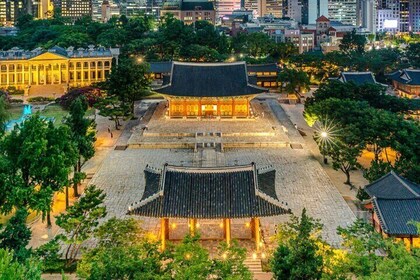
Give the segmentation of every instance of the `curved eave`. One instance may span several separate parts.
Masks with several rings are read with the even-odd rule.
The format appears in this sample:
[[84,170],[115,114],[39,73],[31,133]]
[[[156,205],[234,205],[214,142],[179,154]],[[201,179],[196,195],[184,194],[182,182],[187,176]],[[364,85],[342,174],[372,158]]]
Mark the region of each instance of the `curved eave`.
[[209,98],[222,97],[231,97],[240,96],[255,95],[270,91],[269,90],[269,89],[249,84],[248,84],[246,88],[247,90],[243,92],[237,93],[227,94],[229,95],[223,94],[214,94],[210,96],[206,95],[187,94],[184,92],[181,93],[172,91],[172,87],[170,83],[161,87],[152,90],[155,92],[161,94],[170,96],[185,97],[193,97],[198,98],[205,97]]

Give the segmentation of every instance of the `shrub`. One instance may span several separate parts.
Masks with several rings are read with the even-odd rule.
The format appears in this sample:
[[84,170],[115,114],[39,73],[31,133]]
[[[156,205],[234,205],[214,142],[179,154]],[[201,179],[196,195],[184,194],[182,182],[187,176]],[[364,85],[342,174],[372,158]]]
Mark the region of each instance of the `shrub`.
[[21,99],[10,99],[9,102],[14,104],[18,104],[23,103],[23,100]]
[[32,97],[27,99],[28,102],[50,102],[55,100],[55,99],[51,97],[46,97],[38,96],[36,97]]
[[11,95],[22,95],[24,94],[24,90],[17,89],[17,88],[13,86],[9,86],[7,89],[8,93]]
[[104,95],[102,91],[98,88],[94,87],[83,87],[81,88],[74,88],[69,90],[67,94],[64,95],[57,99],[58,103],[65,109],[69,109],[70,106],[78,97],[83,96],[85,97],[88,103],[89,107],[93,107],[93,105],[97,103],[100,98]]

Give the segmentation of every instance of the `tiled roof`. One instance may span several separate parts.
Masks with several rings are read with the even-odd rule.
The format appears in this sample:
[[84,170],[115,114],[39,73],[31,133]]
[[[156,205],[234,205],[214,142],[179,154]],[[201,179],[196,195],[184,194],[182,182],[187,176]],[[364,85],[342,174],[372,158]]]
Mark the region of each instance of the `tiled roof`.
[[328,18],[323,15],[320,16],[320,17],[316,19],[316,22],[329,22],[330,20]]
[[248,95],[256,94],[268,91],[268,90],[248,83],[248,76],[245,62],[227,63],[188,63],[174,62],[172,68],[170,82],[154,91],[163,94],[178,96],[211,97],[222,97]]
[[[145,194],[139,203],[132,204],[129,208],[129,214],[144,216],[159,217],[188,218],[236,218],[255,217],[279,215],[289,213],[285,208],[287,204],[280,203],[275,192],[275,171],[271,169],[257,170],[254,164],[249,165],[208,168],[184,167],[166,165],[158,179],[153,171],[147,169],[145,173],[146,179]],[[155,188],[157,180],[159,180],[159,187]]]
[[404,84],[413,85],[420,85],[420,69],[403,69],[405,70],[400,70],[395,72],[388,75],[391,79]]
[[419,235],[418,231],[416,226],[410,223],[414,221],[419,222],[420,220],[420,198],[404,199],[388,199],[378,198],[374,197],[373,200],[373,205],[374,209],[378,216],[381,227],[386,234],[393,235]]
[[248,73],[251,72],[278,72],[279,70],[278,66],[274,63],[269,63],[271,64],[249,64],[247,65],[247,69]]
[[150,62],[150,67],[149,72],[152,73],[170,73],[172,68],[172,61],[166,61],[162,62]]
[[416,198],[420,198],[420,186],[400,176],[393,171],[382,177],[366,186],[365,190],[369,195],[371,197],[391,199],[399,199]]
[[357,85],[362,85],[367,83],[376,84],[376,80],[371,72],[342,72],[341,75],[342,76],[338,79],[344,82],[352,82]]

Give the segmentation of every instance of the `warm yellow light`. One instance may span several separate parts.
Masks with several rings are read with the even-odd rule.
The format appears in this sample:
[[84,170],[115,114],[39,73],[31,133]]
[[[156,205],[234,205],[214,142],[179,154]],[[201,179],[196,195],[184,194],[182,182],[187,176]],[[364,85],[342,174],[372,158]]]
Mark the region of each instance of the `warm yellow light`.
[[324,131],[322,132],[321,133],[321,137],[326,138],[328,137],[328,133]]
[[252,256],[252,257],[255,261],[257,258],[257,254],[254,252]]
[[200,228],[200,224],[198,222],[196,225],[196,228]]
[[265,259],[266,258],[266,254],[264,253],[262,253],[261,256],[262,259]]
[[223,259],[227,259],[227,254],[225,253],[223,253],[222,257]]
[[188,253],[185,255],[185,259],[187,259],[187,260],[191,259],[191,255],[192,254]]
[[221,223],[219,224],[220,228],[223,228],[224,227],[223,223]]
[[250,227],[250,223],[248,222],[244,225],[248,228]]
[[174,229],[178,226],[177,225],[176,223],[172,223],[171,226],[172,229]]
[[141,57],[137,58],[137,61],[140,63],[144,62],[143,61],[143,59],[144,58]]

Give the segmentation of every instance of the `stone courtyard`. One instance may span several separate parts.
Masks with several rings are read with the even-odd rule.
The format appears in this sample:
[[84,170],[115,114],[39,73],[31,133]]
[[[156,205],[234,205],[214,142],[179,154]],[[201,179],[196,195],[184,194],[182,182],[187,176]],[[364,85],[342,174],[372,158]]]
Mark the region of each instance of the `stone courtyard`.
[[[107,195],[106,202],[108,217],[122,217],[126,215],[129,205],[141,200],[145,183],[143,171],[147,164],[160,169],[165,163],[174,165],[195,166],[219,166],[249,164],[254,161],[258,167],[273,166],[276,171],[276,191],[280,201],[296,215],[300,215],[303,208],[307,209],[309,214],[324,224],[323,237],[333,245],[339,246],[340,240],[336,232],[336,227],[349,225],[356,218],[319,163],[305,146],[302,138],[285,114],[280,105],[274,100],[263,101],[253,100],[254,114],[259,117],[249,120],[163,120],[164,105],[159,104],[148,124],[148,129],[144,130],[144,123],[133,129],[126,150],[114,150],[110,152],[91,182],[105,191]],[[275,234],[276,225],[288,220],[288,216],[261,218],[261,223],[266,242],[270,236]],[[204,238],[221,238],[220,221],[199,221]],[[232,220],[232,238],[249,238],[245,220]],[[173,224],[170,239],[180,239],[187,231],[186,221],[169,221]],[[138,217],[143,221],[144,228],[157,234],[159,233],[160,223],[158,219]],[[197,145],[197,131],[209,136],[208,143],[217,138],[220,146]],[[143,146],[138,143],[162,143],[156,146]],[[189,147],[186,143],[192,143]]]

